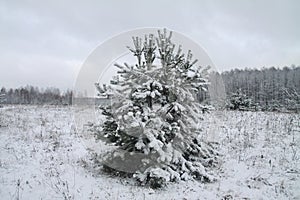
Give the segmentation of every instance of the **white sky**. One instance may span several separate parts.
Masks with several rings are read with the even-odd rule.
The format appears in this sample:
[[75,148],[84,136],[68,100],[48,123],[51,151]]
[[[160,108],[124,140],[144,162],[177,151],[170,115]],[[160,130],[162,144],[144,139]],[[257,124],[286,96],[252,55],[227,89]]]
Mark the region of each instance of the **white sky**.
[[140,27],[165,27],[182,33],[193,39],[204,48],[219,70],[226,70],[234,68],[257,67],[257,68],[274,66],[279,67],[293,64],[300,65],[300,1],[278,1],[274,0],[262,1],[254,0],[248,1],[230,0],[226,1],[174,0],[167,1],[157,0],[146,1],[138,0],[116,1],[118,0],[102,1],[61,1],[57,0],[47,1],[28,1],[0,0],[0,86],[17,87],[29,84],[36,86],[54,86],[64,89],[73,87],[74,82],[82,64],[91,52],[101,43],[112,36],[124,31]]

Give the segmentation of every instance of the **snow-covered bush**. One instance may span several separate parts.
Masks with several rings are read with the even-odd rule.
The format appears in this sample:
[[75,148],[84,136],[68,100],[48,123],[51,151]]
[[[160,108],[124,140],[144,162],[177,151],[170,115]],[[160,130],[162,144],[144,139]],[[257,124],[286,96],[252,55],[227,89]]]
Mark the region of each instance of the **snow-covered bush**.
[[227,103],[227,108],[233,110],[245,111],[249,110],[254,109],[254,107],[256,106],[252,105],[252,102],[250,98],[240,90],[239,90],[236,92],[231,94]]
[[132,175],[142,184],[147,184],[154,188],[160,187],[169,181],[185,180],[193,178],[205,182],[212,182],[215,178],[210,174],[210,170],[217,162],[217,153],[212,145],[199,139],[201,135],[199,125],[203,119],[203,111],[208,107],[197,102],[197,93],[207,91],[209,67],[196,66],[197,59],[193,60],[193,53],[189,50],[186,55],[183,54],[181,46],[177,46],[171,42],[172,32],[158,31],[157,37],[152,34],[146,35],[144,40],[137,37],[133,39],[134,47],[127,47],[138,60],[134,65],[123,64],[125,65],[115,64],[119,69],[119,77],[114,79],[109,86],[96,84],[99,92],[105,96],[109,95],[112,100],[112,105],[101,108],[106,119],[101,128],[96,133],[97,139],[104,139],[108,143],[116,145],[118,149],[107,156],[103,162],[104,168]]
[[5,94],[1,94],[0,92],[0,108],[2,105],[1,104],[5,102],[6,101]]

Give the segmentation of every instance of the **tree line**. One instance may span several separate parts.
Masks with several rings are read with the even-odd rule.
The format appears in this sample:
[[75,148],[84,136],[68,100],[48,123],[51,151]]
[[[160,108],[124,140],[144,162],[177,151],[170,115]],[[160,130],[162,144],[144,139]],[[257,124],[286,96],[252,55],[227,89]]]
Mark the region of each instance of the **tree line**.
[[73,92],[70,90],[68,90],[64,92],[60,91],[60,89],[52,87],[47,88],[45,89],[32,86],[24,86],[26,87],[22,87],[14,89],[13,88],[7,89],[4,87],[2,87],[0,92],[1,96],[1,101],[0,103],[5,104],[35,104],[39,105],[40,104],[61,105],[71,105],[72,101]]
[[[276,68],[275,67],[258,69],[236,69],[214,74],[223,80],[225,87],[227,98],[227,108],[237,110],[251,110],[274,111],[284,111],[289,110],[299,112],[300,110],[300,66],[291,65],[290,67]],[[15,89],[11,88],[7,89],[3,86],[0,92],[0,103],[11,104],[42,104],[65,105],[70,105],[72,102],[73,92],[69,90],[62,92],[57,88],[52,87],[44,89],[32,86],[28,86]]]
[[283,111],[287,110],[300,111],[300,66],[291,65],[291,67],[275,68],[276,67],[257,69],[236,69],[224,72],[221,74],[223,79],[227,96],[227,102],[236,105],[230,105],[228,106],[234,109],[240,109],[241,105],[243,109],[250,109],[272,111]]

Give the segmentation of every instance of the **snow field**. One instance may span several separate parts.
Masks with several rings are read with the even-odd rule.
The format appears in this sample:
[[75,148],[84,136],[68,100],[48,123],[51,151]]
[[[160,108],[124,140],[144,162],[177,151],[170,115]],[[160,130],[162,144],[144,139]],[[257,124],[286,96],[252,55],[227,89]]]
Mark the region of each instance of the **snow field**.
[[[1,114],[0,141],[0,193],[1,199],[300,199],[300,118],[299,114],[253,112],[241,112],[225,111],[218,113],[205,114],[205,119],[200,126],[203,130],[203,139],[213,140],[218,143],[218,151],[222,154],[220,166],[213,171],[219,179],[215,183],[205,184],[192,180],[169,184],[164,189],[156,190],[137,186],[135,182],[127,178],[113,177],[101,172],[101,165],[96,163],[94,158],[103,155],[111,148],[100,142],[94,142],[93,134],[88,131],[89,114],[76,130],[71,107],[39,106],[7,106],[0,109]],[[83,109],[83,112],[90,112]]]

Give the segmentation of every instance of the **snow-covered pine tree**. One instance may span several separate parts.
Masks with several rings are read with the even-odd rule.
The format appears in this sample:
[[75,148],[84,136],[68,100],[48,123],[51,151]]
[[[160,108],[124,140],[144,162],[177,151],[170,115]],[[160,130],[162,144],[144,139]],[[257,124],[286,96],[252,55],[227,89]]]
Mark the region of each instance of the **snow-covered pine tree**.
[[[6,100],[6,94],[4,93],[0,93],[0,104],[1,104],[5,102]],[[1,106],[2,105],[0,105],[0,106]]]
[[243,93],[241,89],[238,89],[234,94],[233,92],[229,98],[229,102],[227,103],[227,107],[232,110],[236,110],[245,111],[250,110],[252,106],[252,102],[250,98],[244,93]]
[[111,105],[101,108],[106,118],[101,129],[96,134],[97,138],[105,139],[107,143],[111,143],[119,147],[117,151],[113,152],[104,160],[104,168],[110,171],[118,171],[132,175],[142,184],[148,184],[152,187],[160,187],[169,181],[185,180],[193,178],[205,182],[213,181],[214,177],[210,173],[211,168],[216,164],[218,155],[215,149],[208,143],[201,140],[201,132],[199,125],[203,119],[203,111],[207,107],[198,102],[196,96],[200,90],[207,91],[208,81],[207,79],[209,67],[204,68],[196,66],[197,60],[193,60],[192,52],[188,51],[186,57],[182,52],[181,46],[177,47],[171,42],[172,34],[165,29],[158,32],[157,38],[152,34],[146,35],[144,40],[137,37],[133,39],[134,47],[127,47],[137,59],[137,63],[133,65],[124,64],[124,65],[115,64],[119,69],[119,80],[111,82],[111,86],[101,87],[97,84],[98,92],[104,94],[108,91],[114,91]]

